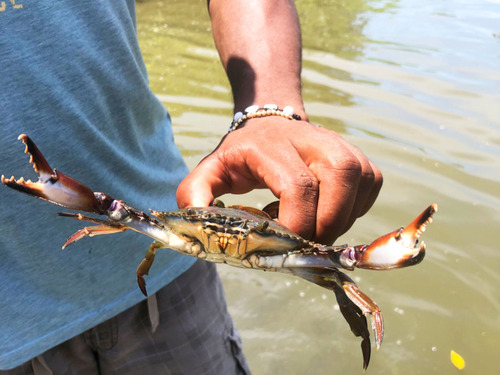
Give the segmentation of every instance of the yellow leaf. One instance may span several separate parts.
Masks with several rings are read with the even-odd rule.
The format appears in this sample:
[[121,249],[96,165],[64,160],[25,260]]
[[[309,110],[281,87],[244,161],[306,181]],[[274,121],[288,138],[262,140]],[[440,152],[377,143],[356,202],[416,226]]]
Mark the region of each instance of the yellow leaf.
[[457,368],[460,370],[462,370],[465,366],[465,360],[457,353],[453,350],[451,350],[450,356],[452,364]]

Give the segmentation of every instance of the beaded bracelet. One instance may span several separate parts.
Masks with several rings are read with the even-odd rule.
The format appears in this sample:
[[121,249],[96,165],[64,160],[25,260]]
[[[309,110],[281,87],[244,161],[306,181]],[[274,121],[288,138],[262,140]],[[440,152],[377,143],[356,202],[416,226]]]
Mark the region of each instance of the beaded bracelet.
[[242,112],[237,112],[234,116],[233,120],[230,126],[229,125],[228,133],[235,130],[246,120],[259,117],[278,116],[292,120],[301,120],[300,116],[294,113],[294,109],[290,106],[286,106],[282,109],[279,109],[277,105],[273,104],[267,104],[262,107],[257,106],[259,105],[253,105],[248,107]]

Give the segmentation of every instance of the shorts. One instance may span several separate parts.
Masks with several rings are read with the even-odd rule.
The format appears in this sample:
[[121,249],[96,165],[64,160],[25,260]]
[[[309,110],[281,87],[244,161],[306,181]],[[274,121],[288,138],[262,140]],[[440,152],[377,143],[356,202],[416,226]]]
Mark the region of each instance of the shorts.
[[246,360],[242,352],[241,339],[227,310],[223,288],[213,263],[198,260],[192,267],[154,295],[107,321],[51,349],[39,356],[11,370],[0,371],[0,375],[18,375],[22,374],[49,375],[134,374],[152,375],[157,374],[173,375],[212,374],[222,375],[243,374],[250,374]]

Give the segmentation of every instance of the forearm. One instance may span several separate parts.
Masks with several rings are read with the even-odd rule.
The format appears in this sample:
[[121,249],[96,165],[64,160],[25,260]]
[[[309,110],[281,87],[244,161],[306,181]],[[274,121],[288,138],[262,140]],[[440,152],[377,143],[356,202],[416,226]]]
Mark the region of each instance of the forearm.
[[212,21],[214,39],[233,91],[235,111],[240,111],[250,105],[276,104],[282,108],[287,105],[293,106],[296,113],[306,119],[301,94],[301,37],[299,21],[294,2],[289,0],[209,0],[209,10]]

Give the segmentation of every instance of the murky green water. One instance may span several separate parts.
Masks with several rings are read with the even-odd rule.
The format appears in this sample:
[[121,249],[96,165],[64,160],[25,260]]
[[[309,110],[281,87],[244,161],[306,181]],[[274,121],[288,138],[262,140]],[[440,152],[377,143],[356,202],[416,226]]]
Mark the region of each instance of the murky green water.
[[[499,0],[391,1],[368,1],[298,0],[297,4],[302,20],[304,47],[304,93],[306,108],[312,121],[338,132],[374,160],[384,174],[384,187],[374,207],[338,243],[363,243],[406,223],[430,203],[437,202],[440,210],[424,236],[428,249],[426,260],[417,267],[389,272],[356,271],[351,274],[362,289],[378,302],[384,314],[386,333],[381,351],[373,353],[368,374],[454,374],[458,371],[450,362],[450,349],[457,351],[467,361],[463,374],[500,374],[499,344],[500,340],[500,250],[497,244],[500,227],[500,4]],[[334,296],[318,287],[288,276],[246,271],[220,266],[231,310],[244,340],[244,348],[254,374],[354,374],[363,372],[359,340],[354,338],[338,310]],[[177,142],[191,167],[214,148],[226,130],[232,115],[230,90],[213,46],[205,0],[157,1],[138,2],[138,27],[152,87],[172,113]],[[229,197],[224,200],[261,206],[273,199],[268,192],[258,191],[244,197]]]

